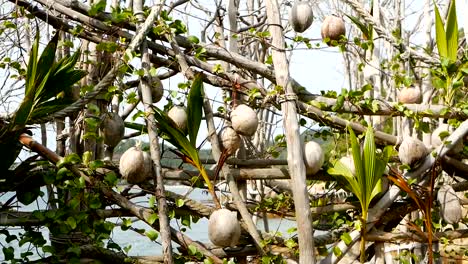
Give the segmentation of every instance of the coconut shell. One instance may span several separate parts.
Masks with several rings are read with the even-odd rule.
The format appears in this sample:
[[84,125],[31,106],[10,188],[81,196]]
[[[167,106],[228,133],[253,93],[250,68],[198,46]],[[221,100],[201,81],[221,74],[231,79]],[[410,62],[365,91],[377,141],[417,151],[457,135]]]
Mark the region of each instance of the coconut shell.
[[242,104],[235,107],[231,113],[231,121],[233,129],[238,133],[242,135],[249,136],[253,136],[257,130],[258,124],[258,119],[257,115],[254,110],[245,104]]
[[123,119],[116,113],[106,113],[101,116],[102,121],[100,127],[100,132],[103,139],[104,144],[110,147],[114,147],[123,139],[125,129],[125,125]]
[[462,216],[462,208],[459,199],[456,194],[453,188],[449,185],[443,185],[439,190],[437,195],[437,199],[440,204],[440,212],[441,216],[446,222],[450,224],[454,224],[459,222]]
[[345,24],[343,19],[333,15],[331,16],[327,16],[324,20],[322,24],[321,31],[321,35],[326,44],[330,46],[334,46],[333,41],[337,41],[341,40],[342,36],[345,36],[346,32]]
[[[160,101],[162,99],[164,90],[163,89],[163,85],[160,79],[152,76],[149,80],[149,84],[151,89],[152,103],[156,103]],[[141,92],[141,82],[139,85],[139,89]]]
[[148,179],[152,177],[152,161],[150,156],[148,153],[141,150],[137,147],[132,147],[125,151],[122,155],[120,159],[119,168],[120,173],[127,182],[131,184],[137,184],[143,182]]
[[401,89],[398,96],[398,102],[405,104],[417,104],[421,103],[422,99],[421,92],[420,90],[414,87],[407,87],[402,89]]
[[289,22],[295,32],[301,33],[307,30],[311,25],[313,21],[313,14],[312,7],[309,1],[298,1],[296,0],[290,10],[289,15]]
[[162,99],[164,90],[163,89],[163,85],[160,79],[155,77],[152,77],[151,80],[151,88],[152,102],[155,103],[159,102]]
[[324,162],[325,157],[322,149],[320,145],[314,141],[310,141],[305,144],[303,157],[306,168],[308,174],[314,174],[318,172],[321,168]]
[[417,139],[411,137],[408,137],[404,138],[399,148],[399,152],[398,155],[400,160],[403,164],[407,164],[411,166],[415,165],[426,157],[429,152],[427,148],[424,143]]
[[212,243],[217,246],[226,247],[232,247],[236,246],[239,240],[241,234],[241,230],[239,222],[237,218],[237,212],[233,212],[227,209],[220,209],[213,212],[210,217],[208,223],[208,232],[209,238]]
[[168,115],[174,122],[179,129],[185,132],[187,128],[187,112],[185,107],[181,106],[174,106],[169,110]]
[[223,150],[226,150],[227,155],[231,155],[235,153],[239,148],[241,143],[241,139],[239,135],[237,133],[232,127],[228,126],[229,127],[225,127],[218,133],[219,140],[222,146]]
[[[450,133],[452,131],[450,126],[448,124],[444,123],[434,130],[431,136],[431,143],[434,148],[439,147],[443,142],[443,141],[440,137],[441,132],[446,132],[446,131]],[[455,154],[460,152],[463,151],[463,142],[459,142],[450,150],[449,154]]]

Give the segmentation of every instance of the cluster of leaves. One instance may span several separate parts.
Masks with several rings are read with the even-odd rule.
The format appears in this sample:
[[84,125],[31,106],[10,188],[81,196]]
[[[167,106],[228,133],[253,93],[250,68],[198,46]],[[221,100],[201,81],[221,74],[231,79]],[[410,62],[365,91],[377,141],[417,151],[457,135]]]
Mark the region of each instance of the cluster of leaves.
[[263,212],[279,214],[283,214],[285,215],[294,210],[294,203],[293,199],[291,195],[287,193],[281,193],[277,195],[272,197],[268,197],[261,200],[260,203],[256,206],[254,210],[258,212]]
[[17,140],[20,134],[23,133],[27,125],[34,124],[36,120],[41,119],[63,109],[72,102],[71,92],[74,84],[85,76],[85,72],[74,68],[80,54],[79,50],[71,56],[62,58],[56,62],[56,50],[59,36],[58,32],[47,45],[39,57],[39,34],[37,34],[29,55],[29,60],[25,77],[25,90],[24,97],[17,110],[7,124],[0,124],[0,152],[5,153],[11,153],[6,159],[2,159],[0,166],[0,170],[5,170],[9,168],[19,153]]
[[361,221],[362,225],[361,229],[362,233],[361,242],[361,263],[363,263],[365,256],[365,236],[367,219],[370,203],[382,190],[381,180],[385,169],[393,149],[389,146],[385,147],[381,154],[378,153],[375,145],[373,128],[370,125],[367,129],[364,141],[363,149],[361,155],[361,148],[356,136],[352,128],[348,126],[348,130],[350,135],[350,140],[355,171],[354,175],[349,167],[338,160],[333,167],[328,169],[328,173],[340,177],[344,177],[350,189],[360,202],[361,208]]

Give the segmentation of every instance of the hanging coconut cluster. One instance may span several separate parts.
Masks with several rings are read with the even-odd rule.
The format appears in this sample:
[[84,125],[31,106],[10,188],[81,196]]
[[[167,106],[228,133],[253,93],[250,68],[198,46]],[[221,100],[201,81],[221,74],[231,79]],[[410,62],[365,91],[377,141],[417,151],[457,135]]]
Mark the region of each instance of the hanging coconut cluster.
[[217,246],[224,247],[232,247],[236,246],[240,238],[241,230],[239,222],[237,218],[237,212],[233,212],[227,209],[218,209],[212,213],[209,219],[208,226],[208,232],[209,238],[212,243]]
[[172,119],[177,127],[181,130],[185,132],[187,131],[187,111],[185,107],[183,106],[174,106],[169,110],[168,115],[168,117]]
[[311,3],[308,1],[304,1],[296,0],[290,10],[289,15],[289,22],[295,32],[301,33],[307,30],[311,25],[313,21],[313,13]]
[[[444,123],[434,130],[431,136],[431,143],[434,148],[436,148],[442,145],[443,141],[440,136],[442,132],[450,132],[451,128],[448,124]],[[460,152],[463,151],[463,142],[459,142],[450,150],[449,154],[455,154]]]
[[228,156],[232,155],[239,149],[241,142],[241,138],[233,128],[229,126],[222,128],[221,130],[218,134],[219,141],[222,147],[222,150],[225,151],[226,155]]
[[320,145],[314,141],[310,141],[305,144],[304,149],[303,157],[306,168],[307,173],[310,174],[314,174],[318,172],[321,168],[324,162],[325,156],[324,158],[324,153]]
[[401,89],[398,96],[398,102],[405,104],[417,104],[421,103],[422,99],[421,93],[419,88],[413,87],[406,87],[402,89]]
[[321,30],[321,34],[322,38],[328,46],[335,46],[337,41],[339,41],[345,36],[346,32],[345,24],[343,19],[338,17],[334,15],[330,15],[332,16],[327,16],[324,20],[322,24]]
[[398,155],[400,160],[403,164],[407,164],[413,167],[417,167],[417,164],[421,162],[427,155],[429,151],[423,142],[415,138],[409,137],[405,137],[400,146]]
[[148,179],[152,177],[152,161],[150,155],[146,152],[141,150],[139,146],[135,146],[130,148],[124,152],[120,159],[119,168],[120,173],[127,182],[131,184],[136,184],[141,183]]
[[454,224],[459,222],[462,216],[462,210],[461,205],[459,199],[454,190],[450,185],[443,185],[439,190],[437,195],[437,199],[440,204],[440,212],[441,216],[446,222],[450,224]]
[[103,139],[103,143],[106,145],[105,154],[105,159],[111,160],[112,158],[114,148],[116,147],[123,138],[125,130],[125,126],[124,121],[117,113],[106,113],[101,116],[101,122],[99,131]]
[[257,129],[259,121],[256,113],[253,109],[248,106],[244,104],[239,105],[235,106],[231,113],[230,117],[233,129],[239,134],[246,136],[253,136]]

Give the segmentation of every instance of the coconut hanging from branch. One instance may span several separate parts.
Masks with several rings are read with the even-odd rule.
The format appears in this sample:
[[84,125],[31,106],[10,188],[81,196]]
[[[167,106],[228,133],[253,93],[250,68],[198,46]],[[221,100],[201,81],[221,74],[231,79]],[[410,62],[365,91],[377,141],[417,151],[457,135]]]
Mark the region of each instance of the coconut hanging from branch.
[[105,145],[105,159],[112,160],[113,152],[114,149],[124,137],[125,127],[124,120],[116,113],[106,113],[100,116],[102,121],[100,125],[100,130],[99,128],[100,133],[103,138],[103,142]]
[[345,24],[343,19],[339,17],[334,15],[330,15],[325,18],[322,24],[321,31],[321,35],[324,42],[329,46],[336,46],[339,41],[344,37],[345,37],[346,31]]
[[291,26],[295,32],[302,33],[308,29],[311,25],[313,21],[313,12],[311,4],[309,1],[304,1],[296,0],[291,8],[289,12],[289,22]]
[[210,240],[214,245],[224,247],[232,247],[236,246],[239,240],[241,234],[241,230],[239,222],[237,218],[237,212],[234,212],[227,209],[218,209],[211,214],[209,219],[208,226],[208,233]]
[[305,144],[304,149],[303,155],[304,161],[306,168],[307,173],[314,174],[318,172],[321,168],[324,162],[325,157],[322,149],[320,145],[314,141],[310,141]]
[[174,106],[169,110],[168,115],[179,129],[185,133],[187,130],[187,110],[184,106],[180,106],[176,105],[177,106]]
[[142,151],[140,146],[138,143],[137,146],[132,147],[127,150],[123,154],[120,159],[119,166],[119,171],[122,176],[128,183],[133,184],[138,184],[143,182],[148,179],[152,178],[152,161],[148,152]]

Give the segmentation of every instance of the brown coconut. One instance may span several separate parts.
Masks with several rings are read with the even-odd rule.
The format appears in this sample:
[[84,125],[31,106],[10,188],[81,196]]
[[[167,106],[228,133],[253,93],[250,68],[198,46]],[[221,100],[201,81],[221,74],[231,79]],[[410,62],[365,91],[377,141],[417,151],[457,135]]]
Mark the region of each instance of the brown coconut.
[[148,179],[152,177],[152,161],[149,153],[142,151],[137,145],[136,147],[132,147],[123,153],[120,159],[119,168],[120,173],[127,182],[131,184],[136,184],[141,183]]
[[174,106],[169,110],[168,115],[174,122],[179,129],[185,132],[187,128],[187,112],[185,107],[183,106]]
[[[160,79],[156,77],[153,76],[149,78],[149,84],[151,89],[152,103],[156,103],[160,101],[162,99],[164,90],[163,89],[163,85]],[[139,85],[140,90],[141,92],[141,82]]]
[[326,42],[326,44],[330,46],[334,46],[335,44],[333,42],[341,40],[342,37],[345,36],[346,32],[345,24],[343,19],[333,15],[329,16],[327,16],[322,23],[321,32],[322,39]]
[[[431,136],[431,143],[434,148],[438,147],[442,144],[445,139],[443,141],[440,137],[441,132],[451,132],[452,130],[450,126],[448,124],[444,123],[434,130]],[[449,153],[451,154],[455,154],[460,152],[463,151],[463,142],[460,141],[451,149]]]
[[311,3],[308,1],[300,1],[296,0],[290,10],[289,15],[289,22],[295,32],[301,33],[307,30],[311,25],[313,21],[313,13]]
[[314,141],[310,141],[305,144],[304,149],[303,157],[306,168],[308,174],[314,174],[318,172],[321,168],[324,162],[325,156],[324,158],[324,153],[320,145]]
[[117,146],[122,139],[124,135],[125,125],[123,119],[116,113],[106,113],[101,116],[102,121],[100,127],[100,132],[103,139],[104,144],[109,147],[113,147]]
[[443,185],[439,190],[437,195],[437,199],[440,204],[440,212],[441,216],[446,222],[450,224],[454,224],[459,222],[462,216],[462,208],[459,199],[456,194],[453,188],[449,185]]
[[426,157],[429,152],[427,148],[424,143],[417,139],[411,137],[407,137],[405,138],[404,138],[399,148],[399,152],[398,154],[399,158],[402,163],[403,164],[407,164],[411,166],[415,165]]
[[227,209],[218,209],[212,213],[209,219],[208,226],[208,232],[209,238],[212,243],[217,246],[226,247],[232,247],[236,246],[239,240],[241,234],[241,230],[239,222],[237,218],[237,212],[233,212]]
[[241,138],[233,128],[229,126],[222,128],[218,135],[222,148],[225,150],[227,155],[231,155],[235,153],[239,148],[241,143]]
[[398,102],[405,104],[417,104],[421,103],[422,99],[421,93],[420,89],[413,87],[406,87],[402,89],[401,89],[398,96]]
[[242,135],[249,136],[253,136],[257,130],[258,124],[258,118],[254,110],[248,106],[244,104],[240,104],[233,109],[230,116],[233,129],[238,133]]

